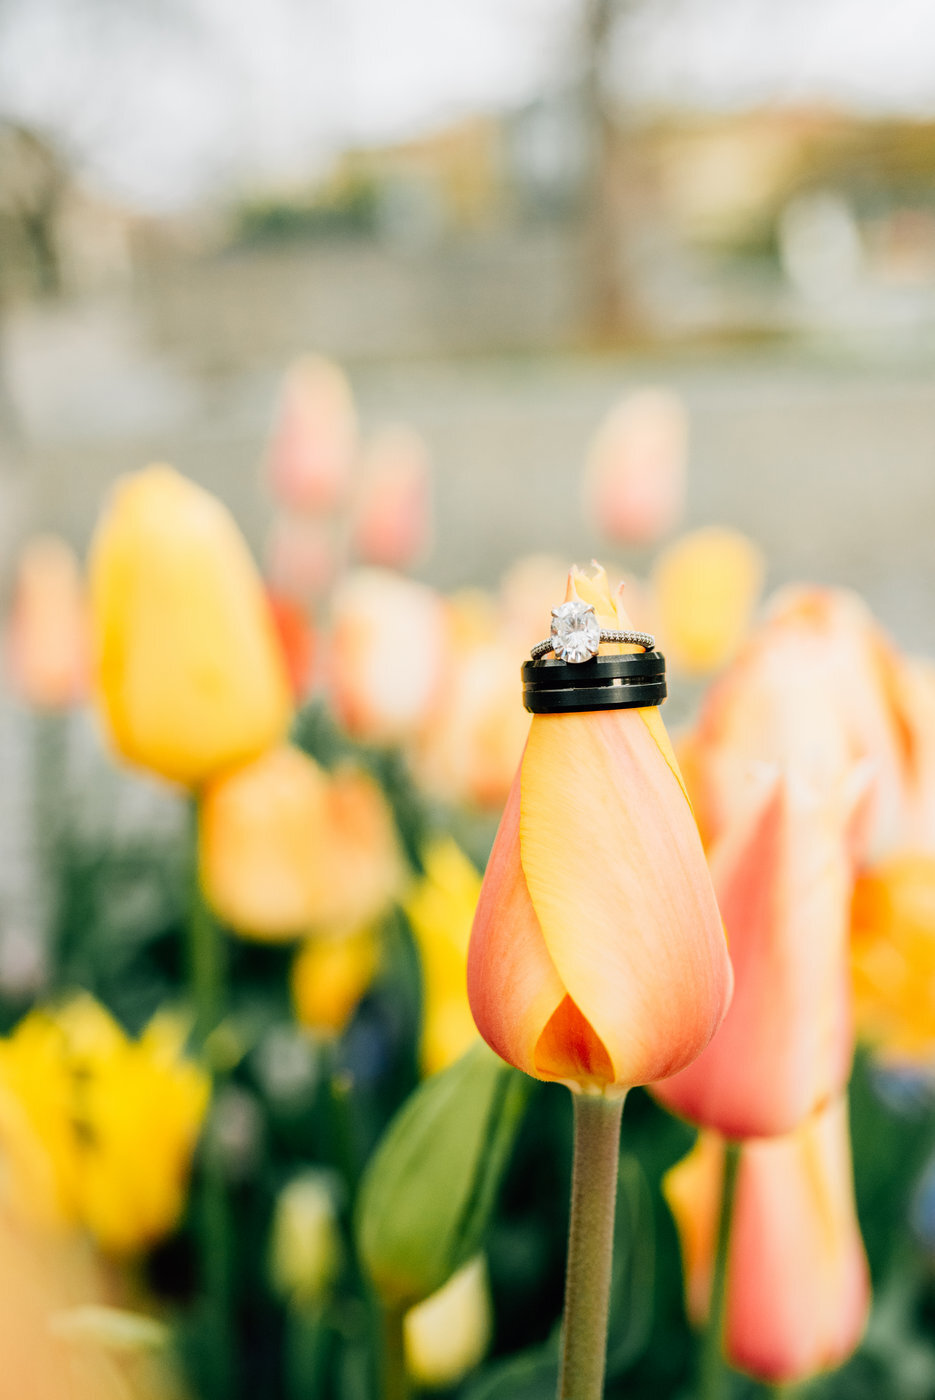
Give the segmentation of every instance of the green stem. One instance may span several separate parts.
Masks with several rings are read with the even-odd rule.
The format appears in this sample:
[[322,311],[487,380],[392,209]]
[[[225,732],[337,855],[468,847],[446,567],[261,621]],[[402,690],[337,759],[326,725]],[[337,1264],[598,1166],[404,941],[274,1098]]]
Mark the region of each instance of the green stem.
[[287,1311],[285,1340],[287,1388],[288,1400],[313,1400],[322,1393],[330,1343],[330,1333],[325,1315],[318,1308],[309,1310],[299,1307]]
[[574,1099],[574,1153],[561,1369],[558,1393],[559,1400],[601,1400],[606,1363],[607,1332],[619,1159],[619,1142],[623,1100],[576,1093]]
[[699,1400],[721,1400],[726,1393],[727,1369],[724,1361],[723,1348],[726,1314],[730,1234],[741,1149],[739,1142],[726,1141],[725,1146],[721,1203],[712,1279],[709,1313],[701,1348],[699,1374]]
[[[230,1400],[237,1392],[233,1319],[232,1221],[223,1165],[211,1136],[210,1114],[216,1105],[220,1076],[213,1068],[207,1055],[207,1067],[213,1082],[206,1139],[203,1143],[197,1187],[196,1215],[200,1261],[200,1279],[203,1298],[206,1369],[206,1394],[209,1400]],[[226,964],[223,934],[206,905],[195,876],[192,887],[188,935],[190,989],[194,1012],[193,1043],[202,1053],[222,1018],[226,999]]]
[[381,1400],[409,1400],[411,1392],[406,1368],[404,1338],[404,1309],[388,1307],[382,1310],[383,1334],[383,1368]]

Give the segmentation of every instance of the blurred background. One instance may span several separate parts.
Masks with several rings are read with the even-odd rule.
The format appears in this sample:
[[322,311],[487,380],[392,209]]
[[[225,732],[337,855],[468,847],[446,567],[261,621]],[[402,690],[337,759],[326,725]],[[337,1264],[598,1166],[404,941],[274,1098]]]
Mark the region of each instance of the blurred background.
[[791,0],[779,8],[761,0],[402,0],[390,7],[373,0],[6,0],[0,13],[0,421],[5,530],[38,520],[83,545],[107,481],[154,458],[170,461],[229,500],[256,545],[266,524],[256,473],[284,365],[310,349],[337,358],[349,372],[365,424],[403,418],[425,435],[435,464],[437,547],[424,576],[444,588],[493,580],[517,555],[536,548],[572,558],[595,548],[573,504],[578,471],[594,424],[628,385],[663,382],[681,394],[692,422],[688,524],[712,518],[745,529],[767,549],[774,581],[800,576],[855,584],[900,638],[931,646],[935,435],[935,18],[925,0]]
[[[706,679],[732,662],[765,587],[803,580],[855,588],[900,648],[933,654],[935,621],[935,9],[922,0],[183,0],[0,0],[0,578],[9,664],[32,597],[40,684],[29,687],[22,643],[0,702],[0,1080],[41,1108],[45,1071],[16,1080],[21,1017],[81,988],[109,1010],[144,1059],[152,1015],[185,1004],[183,937],[194,887],[192,807],[176,788],[112,765],[89,707],[85,602],[78,564],[115,478],[166,461],[229,504],[271,587],[296,695],[293,744],[328,775],[331,821],[351,848],[343,874],[389,867],[324,1014],[314,992],[333,974],[219,909],[229,940],[231,1049],[185,1110],[180,1177],[198,1184],[127,1242],[80,1215],[82,1235],[133,1268],[75,1292],[176,1321],[186,1383],[161,1377],[152,1394],[373,1397],[363,1374],[363,1288],[345,1241],[325,1271],[339,1301],[325,1329],[340,1387],[312,1390],[302,1310],[267,1258],[287,1186],[312,1163],[311,1208],[349,1224],[360,1168],[421,1075],[454,1061],[474,1035],[464,997],[464,952],[483,865],[526,731],[515,684],[517,661],[546,625],[569,562],[598,554],[627,575],[633,622],[659,631],[674,680],[666,721],[687,719]],[[935,1391],[932,1138],[931,1077],[875,1078],[860,1062],[854,1098],[858,1201],[879,1303],[862,1353],[825,1395],[924,1400]],[[567,1191],[568,1107],[537,1087],[490,1241],[495,1358],[552,1347],[522,1397],[550,1394],[565,1249],[555,1204]],[[637,1094],[627,1111],[635,1152],[622,1177],[622,1228],[638,1240],[657,1228],[659,1252],[624,1257],[613,1395],[691,1394],[675,1235],[655,1188],[691,1135]],[[243,1356],[204,1326],[197,1198],[218,1166],[241,1230],[232,1230],[227,1313]],[[80,1002],[63,1032],[81,1090],[86,1038],[116,1044],[112,1026]],[[931,1065],[933,957],[907,979],[925,1001],[924,1065]],[[434,996],[456,1020],[434,1058],[424,1046]],[[132,1189],[159,1133],[146,1126],[122,1164]],[[105,1352],[153,1348],[150,1333],[128,1335],[109,1318]],[[335,1122],[350,1105],[356,1160],[342,1162]],[[474,1400],[521,1395],[512,1371],[501,1387],[463,1391]],[[66,541],[41,541],[13,584],[18,551],[42,531]],[[131,1084],[113,1117],[129,1124],[142,1094]],[[0,1330],[17,1330],[0,1269]],[[931,933],[935,858],[922,921]],[[852,666],[846,678],[864,699],[866,673]]]

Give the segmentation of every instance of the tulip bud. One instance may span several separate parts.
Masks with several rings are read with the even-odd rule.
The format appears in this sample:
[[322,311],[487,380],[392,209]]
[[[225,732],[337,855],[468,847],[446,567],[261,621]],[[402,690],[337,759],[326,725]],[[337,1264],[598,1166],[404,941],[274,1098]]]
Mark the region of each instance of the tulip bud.
[[379,965],[379,945],[374,929],[367,927],[351,933],[332,935],[322,934],[306,941],[294,962],[291,973],[291,993],[296,1016],[301,1025],[323,1037],[337,1037],[344,1032],[362,998],[370,987]]
[[[576,1089],[620,1095],[629,1087],[672,1074],[694,1059],[710,1040],[728,1008],[732,978],[726,943],[699,837],[670,743],[657,709],[620,709],[535,716],[485,875],[469,949],[467,987],[475,1019],[483,1037],[505,1059],[535,1077],[563,1082]],[[592,578],[573,570],[567,596],[595,604],[601,627],[627,629],[630,622],[613,601],[602,569]]]
[[684,502],[688,423],[684,406],[673,393],[659,389],[644,389],[629,396],[613,409],[599,429],[590,450],[585,483],[586,506],[598,529],[608,540],[630,544],[650,544],[671,528],[682,513]]
[[384,570],[362,569],[347,576],[333,600],[333,629],[329,676],[334,704],[341,721],[356,738],[382,743],[403,742],[419,732],[440,702],[445,678],[447,646],[447,619],[442,601],[430,588]]
[[675,666],[691,675],[704,675],[725,665],[735,655],[748,632],[762,586],[765,567],[762,552],[739,531],[711,526],[682,536],[660,554],[653,569],[652,582],[655,598],[655,619],[662,647]]
[[350,386],[341,368],[322,358],[307,357],[295,363],[286,377],[268,450],[266,469],[269,485],[278,502],[299,512],[326,513],[338,506],[347,492],[357,448],[357,422]]
[[78,564],[71,548],[55,536],[39,536],[28,543],[19,559],[7,641],[7,652],[12,684],[18,696],[27,703],[42,708],[61,708],[77,702],[85,695],[88,678],[88,618]]
[[339,567],[339,557],[333,529],[316,518],[290,515],[282,515],[273,522],[266,541],[266,571],[271,584],[279,593],[296,602],[307,606],[322,598],[332,586]]
[[377,434],[368,446],[363,459],[360,493],[353,528],[353,539],[357,554],[367,564],[406,570],[420,561],[428,551],[431,532],[430,505],[430,464],[426,445],[419,435],[405,426],[389,427]]
[[[730,1363],[763,1381],[775,1384],[798,1381],[844,1361],[857,1346],[865,1324],[869,1301],[868,1271],[855,1212],[845,1098],[839,1097],[787,1136],[749,1141],[743,1145],[733,1209],[727,1271],[726,1354]],[[681,1236],[688,1314],[699,1325],[707,1317],[723,1174],[724,1141],[714,1133],[704,1133],[691,1153],[667,1174],[663,1187]]]
[[270,1265],[273,1282],[277,1292],[294,1306],[307,1307],[321,1303],[328,1294],[343,1266],[343,1247],[332,1194],[327,1178],[321,1172],[307,1171],[295,1177],[280,1192],[276,1202],[272,1228]]
[[166,466],[153,466],[120,483],[96,532],[91,555],[91,600],[97,651],[97,693],[112,739],[122,756],[175,781],[194,786],[275,744],[287,730],[291,715],[288,677],[260,578],[231,516],[216,499]]
[[442,1288],[409,1311],[404,1318],[404,1339],[407,1371],[419,1386],[431,1389],[445,1388],[456,1384],[480,1363],[488,1347],[492,1330],[492,1310],[484,1255],[478,1255],[454,1274]]
[[410,1307],[434,1293],[477,1251],[483,1239],[520,1120],[527,1092],[524,1082],[478,1043],[456,1063],[422,1083],[397,1113],[369,1163],[361,1187],[356,1224],[360,1258],[385,1306]]

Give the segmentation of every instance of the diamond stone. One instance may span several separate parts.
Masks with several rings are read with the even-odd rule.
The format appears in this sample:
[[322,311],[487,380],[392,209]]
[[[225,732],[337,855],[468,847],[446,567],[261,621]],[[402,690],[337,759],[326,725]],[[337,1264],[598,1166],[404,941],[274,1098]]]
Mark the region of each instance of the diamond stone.
[[593,606],[574,599],[553,609],[551,631],[554,654],[565,662],[576,663],[586,662],[598,653],[600,640],[600,629]]

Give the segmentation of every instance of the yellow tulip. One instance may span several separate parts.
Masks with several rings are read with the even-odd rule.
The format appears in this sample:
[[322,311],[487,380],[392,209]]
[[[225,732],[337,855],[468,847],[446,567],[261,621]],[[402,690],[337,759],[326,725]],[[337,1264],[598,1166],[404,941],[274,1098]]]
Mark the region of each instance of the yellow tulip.
[[727,528],[709,527],[682,536],[660,554],[652,574],[660,645],[675,666],[691,674],[703,675],[720,667],[732,658],[747,634],[763,582],[764,562],[761,551],[741,533]]
[[856,881],[851,916],[851,962],[858,1033],[887,1056],[903,1062],[931,1064],[935,1051],[935,854],[918,853],[895,856],[864,872]]
[[166,1017],[155,1018],[138,1041],[129,1038],[108,1013],[90,998],[82,997],[55,1012],[32,1011],[0,1046],[0,1143],[10,1167],[10,1188],[15,1204],[31,1219],[46,1225],[84,1225],[105,1249],[122,1254],[148,1247],[172,1228],[181,1214],[191,1159],[208,1102],[208,1081],[202,1070],[182,1056],[183,1030]]
[[379,943],[374,929],[366,927],[352,933],[320,934],[306,941],[293,963],[291,975],[291,993],[297,1019],[304,1027],[324,1037],[338,1037],[345,1030],[362,998],[369,988],[379,967]]
[[327,1295],[341,1270],[344,1251],[332,1192],[323,1173],[307,1170],[292,1179],[280,1192],[276,1202],[272,1231],[270,1267],[274,1285],[281,1295],[296,1306],[310,1306],[321,1302]]
[[424,853],[425,873],[403,904],[420,952],[424,989],[424,1008],[421,1056],[423,1071],[429,1075],[458,1059],[476,1038],[476,1030],[467,997],[466,968],[470,930],[481,887],[481,876],[451,837],[437,840]]
[[174,781],[194,786],[277,743],[288,727],[292,710],[286,668],[258,572],[228,511],[211,495],[166,466],[152,466],[120,483],[96,533],[90,560],[92,617],[96,637],[98,698],[114,744],[123,757]]
[[408,1311],[404,1319],[404,1340],[407,1370],[416,1384],[429,1389],[445,1388],[456,1384],[479,1364],[486,1352],[492,1332],[492,1308],[484,1255],[478,1255],[462,1267],[436,1292]]

